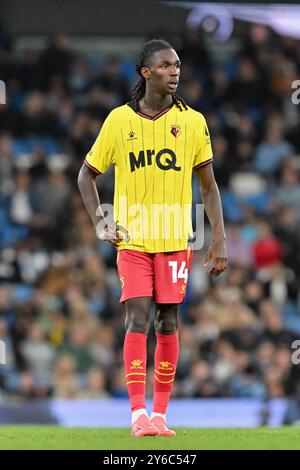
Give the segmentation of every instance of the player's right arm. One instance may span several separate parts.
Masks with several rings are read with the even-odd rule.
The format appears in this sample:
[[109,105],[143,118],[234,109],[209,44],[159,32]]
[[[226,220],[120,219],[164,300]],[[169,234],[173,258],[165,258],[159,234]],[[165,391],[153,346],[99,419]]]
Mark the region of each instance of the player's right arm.
[[102,210],[96,184],[96,180],[97,176],[105,172],[114,161],[114,134],[110,115],[106,120],[92,148],[88,153],[78,175],[78,185],[83,201],[88,212],[96,232],[98,238],[117,244],[123,239],[122,232],[127,236],[127,231],[122,227],[108,220]]
[[78,185],[83,201],[88,212],[94,227],[96,230],[97,224],[104,218],[104,214],[101,211],[100,201],[98,193],[96,186],[96,182],[97,174],[92,170],[84,163],[83,163],[78,176]]
[[96,182],[97,174],[84,163],[81,168],[78,177],[78,185],[83,201],[88,212],[96,232],[97,237],[102,240],[117,244],[123,239],[123,235],[119,232],[123,232],[126,237],[128,232],[121,226],[106,219],[106,214],[103,214],[101,207],[100,200],[96,186]]

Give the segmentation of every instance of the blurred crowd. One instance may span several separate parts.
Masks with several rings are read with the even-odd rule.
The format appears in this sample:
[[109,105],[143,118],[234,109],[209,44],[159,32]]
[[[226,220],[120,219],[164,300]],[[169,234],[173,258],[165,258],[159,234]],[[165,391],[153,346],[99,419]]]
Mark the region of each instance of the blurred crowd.
[[[80,56],[72,51],[67,35],[59,35],[41,52],[29,50],[17,55],[10,41],[2,42],[0,53],[0,77],[6,84],[6,105],[0,105],[0,339],[5,341],[7,365],[0,367],[0,401],[38,397],[127,397],[122,358],[124,331],[124,307],[119,303],[120,285],[115,265],[116,253],[113,246],[97,240],[77,189],[77,174],[85,155],[94,141],[105,118],[111,109],[130,100],[130,90],[136,79],[133,59],[113,57],[106,59]],[[190,31],[173,42],[183,63],[179,93],[192,107],[205,114],[213,141],[215,175],[221,191],[228,240],[229,268],[220,278],[212,279],[202,267],[209,240],[209,227],[206,223],[206,248],[195,252],[186,301],[181,307],[180,356],[173,397],[253,397],[261,399],[300,395],[300,365],[292,363],[293,341],[300,338],[300,301],[299,292],[300,270],[300,105],[293,104],[291,83],[300,76],[300,42],[277,36],[265,27],[252,25],[240,36],[235,38],[236,49],[224,56],[204,41],[200,32]],[[100,181],[101,202],[112,202],[114,174],[112,169]],[[152,367],[155,334],[152,328],[148,343],[149,353],[148,396],[152,394]],[[193,180],[194,203],[201,201],[197,183]]]

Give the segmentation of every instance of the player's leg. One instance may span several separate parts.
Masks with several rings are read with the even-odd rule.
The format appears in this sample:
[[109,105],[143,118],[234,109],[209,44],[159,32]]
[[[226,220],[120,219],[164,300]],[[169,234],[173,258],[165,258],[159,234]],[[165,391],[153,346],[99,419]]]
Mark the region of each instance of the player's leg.
[[152,297],[131,298],[125,302],[126,319],[125,322],[126,331],[124,343],[124,361],[126,377],[132,413],[132,435],[138,437],[148,435],[156,435],[155,430],[149,421],[145,403],[146,383],[147,342],[147,338],[149,327],[150,310]]
[[154,361],[155,368],[154,379],[153,411],[151,415],[151,420],[158,430],[160,435],[169,436],[176,436],[175,432],[167,428],[166,423],[166,413],[170,398],[176,371],[179,352],[178,325],[178,314],[179,308],[178,304],[161,304],[157,303],[155,314],[155,328],[157,341],[156,345]]
[[134,252],[130,250],[124,250],[119,253],[117,265],[122,286],[122,295],[120,301],[125,303],[125,310],[126,314],[125,325],[126,330],[124,342],[123,354],[126,378],[132,413],[132,435],[137,437],[147,435],[153,435],[157,434],[150,422],[146,410],[145,402],[146,382],[146,365],[147,359],[146,348],[153,289],[153,259],[145,253]]
[[179,352],[178,321],[179,304],[183,302],[185,297],[188,276],[191,265],[191,249],[181,251],[172,253],[161,253],[155,254],[154,263],[154,274],[155,278],[154,291],[154,296],[156,304],[155,325],[157,341],[155,355],[154,394],[153,412],[151,416],[152,420],[156,425],[160,435],[174,436],[175,432],[168,429],[166,425],[166,411],[170,398],[176,371]]

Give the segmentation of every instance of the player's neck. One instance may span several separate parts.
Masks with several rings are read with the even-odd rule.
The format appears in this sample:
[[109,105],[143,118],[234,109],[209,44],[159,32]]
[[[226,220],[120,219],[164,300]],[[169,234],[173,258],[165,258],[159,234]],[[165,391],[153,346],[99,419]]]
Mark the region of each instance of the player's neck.
[[139,103],[140,109],[143,113],[150,115],[155,115],[161,111],[162,111],[172,104],[173,100],[171,95],[162,96],[161,94],[151,92],[151,95],[150,93],[146,91],[145,96],[141,99]]

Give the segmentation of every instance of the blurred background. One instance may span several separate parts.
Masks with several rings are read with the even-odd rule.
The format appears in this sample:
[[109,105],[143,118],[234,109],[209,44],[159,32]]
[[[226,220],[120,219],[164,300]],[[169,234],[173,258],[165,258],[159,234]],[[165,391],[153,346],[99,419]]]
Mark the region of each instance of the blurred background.
[[[6,104],[0,104],[0,338],[6,345],[6,364],[0,365],[0,423],[27,422],[51,422],[81,426],[128,425],[130,413],[122,360],[124,329],[123,306],[119,304],[120,286],[115,265],[115,250],[111,245],[98,241],[77,190],[77,175],[83,160],[111,109],[130,100],[130,91],[136,81],[135,62],[144,42],[152,37],[163,38],[171,42],[183,62],[179,94],[193,107],[205,115],[212,136],[215,174],[221,193],[228,240],[229,268],[219,279],[211,279],[202,266],[210,236],[207,223],[205,249],[195,252],[186,300],[181,309],[180,357],[170,410],[170,424],[189,426],[251,426],[300,422],[300,356],[291,344],[300,337],[300,106],[293,98],[292,82],[300,78],[300,12],[297,6],[257,5],[247,9],[241,4],[147,1],[59,1],[29,0],[24,2],[14,0],[0,2],[0,79],[6,84]],[[101,202],[112,202],[114,176],[113,169],[100,179]],[[148,343],[148,398],[152,396],[154,333],[152,329]],[[194,203],[201,201],[196,179],[193,183]]]

